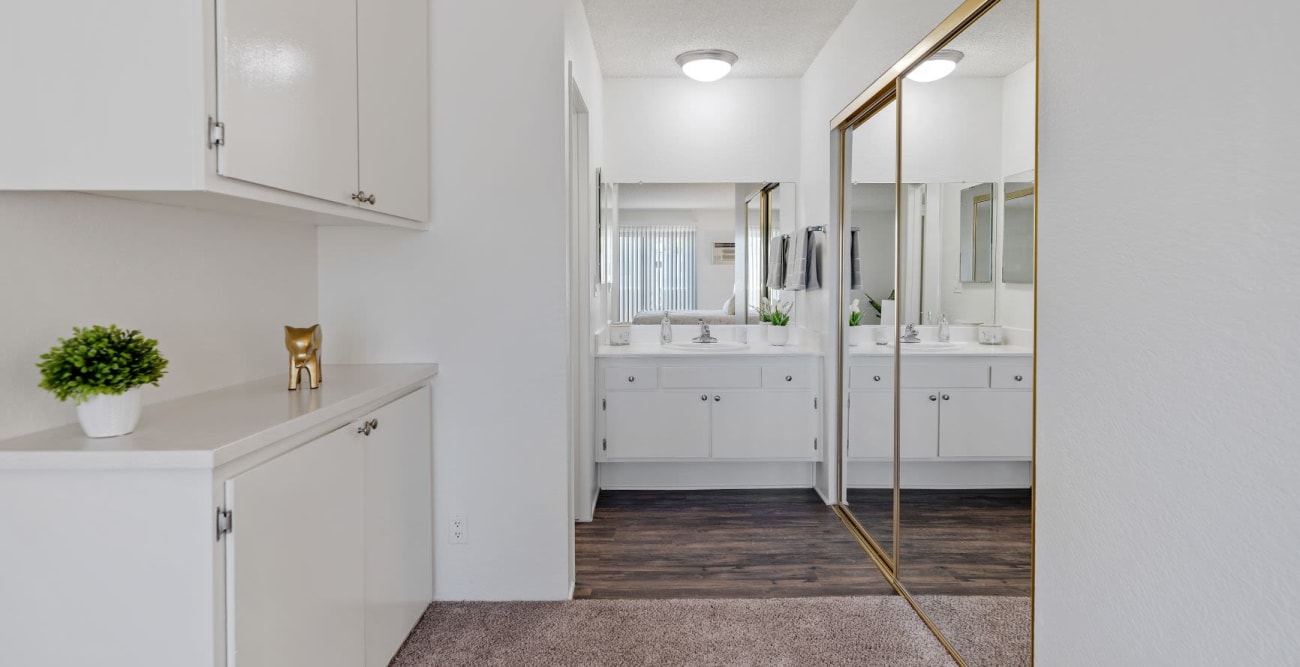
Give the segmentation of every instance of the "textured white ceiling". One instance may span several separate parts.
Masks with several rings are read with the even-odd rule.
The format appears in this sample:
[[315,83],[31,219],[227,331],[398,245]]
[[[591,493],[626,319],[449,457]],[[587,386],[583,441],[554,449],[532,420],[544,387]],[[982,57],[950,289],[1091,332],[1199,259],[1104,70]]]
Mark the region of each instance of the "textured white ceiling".
[[1035,41],[1035,0],[1003,0],[945,47],[963,52],[964,56],[952,77],[988,77],[999,78],[1010,74],[1034,59]]
[[730,76],[752,78],[801,76],[857,0],[583,0],[604,77],[682,77],[674,58],[688,50],[715,48],[733,51],[740,57]]

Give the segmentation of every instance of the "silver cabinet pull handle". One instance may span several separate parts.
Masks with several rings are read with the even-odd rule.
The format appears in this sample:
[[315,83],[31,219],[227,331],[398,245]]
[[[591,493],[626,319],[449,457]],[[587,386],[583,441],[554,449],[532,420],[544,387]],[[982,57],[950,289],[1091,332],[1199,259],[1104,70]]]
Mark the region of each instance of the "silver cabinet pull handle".
[[1021,375],[1017,375],[1013,378],[1016,379],[1014,380],[1018,382],[1023,380],[1023,376]]
[[786,377],[785,375],[785,380],[788,382],[792,381],[792,377],[791,375],[787,375]]
[[708,400],[708,396],[706,395],[702,395],[701,398],[702,401],[706,401]]
[[930,395],[929,398],[929,400],[933,401],[937,401],[937,398],[939,398],[935,395]]
[[628,382],[630,382],[630,383],[635,381],[635,377],[633,376],[628,376]]
[[716,395],[712,398],[714,398],[715,402],[720,402],[721,398],[720,395]]
[[374,194],[366,195],[365,191],[359,191],[351,195],[352,199],[361,203],[368,203],[372,205],[376,203],[376,198]]
[[943,396],[942,394],[942,399],[946,401],[950,399],[949,395],[945,394]]
[[361,426],[357,428],[357,432],[364,435],[369,436],[373,431],[378,429],[379,423],[377,419],[371,419],[364,422]]
[[878,381],[877,382],[881,381],[881,376],[877,375],[873,377],[874,381]]

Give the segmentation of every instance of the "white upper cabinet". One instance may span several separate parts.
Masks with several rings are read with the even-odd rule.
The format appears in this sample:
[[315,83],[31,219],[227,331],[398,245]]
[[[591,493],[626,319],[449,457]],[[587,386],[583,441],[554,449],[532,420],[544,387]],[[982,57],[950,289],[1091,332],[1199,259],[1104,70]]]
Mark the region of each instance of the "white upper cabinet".
[[349,205],[358,186],[358,107],[357,0],[223,0],[218,20],[218,116],[225,129],[224,145],[217,151],[219,175]]
[[10,96],[0,108],[0,120],[9,130],[0,134],[0,190],[59,190],[91,192],[246,215],[329,224],[381,224],[423,229],[430,215],[428,0],[195,0],[187,2],[69,0],[57,3],[19,3],[0,26],[0,85]]
[[426,219],[430,206],[430,86],[428,45],[429,9],[427,0],[357,0],[360,191],[366,193],[366,205],[377,211],[415,220]]

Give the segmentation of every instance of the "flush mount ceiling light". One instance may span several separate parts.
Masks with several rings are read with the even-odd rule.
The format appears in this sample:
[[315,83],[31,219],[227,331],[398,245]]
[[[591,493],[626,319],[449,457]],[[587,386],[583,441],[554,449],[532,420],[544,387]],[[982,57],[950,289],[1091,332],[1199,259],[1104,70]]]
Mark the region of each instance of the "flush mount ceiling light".
[[954,50],[941,50],[925,61],[919,64],[906,75],[907,79],[917,82],[924,83],[936,81],[945,77],[952,73],[963,56],[962,52]]
[[688,51],[677,56],[676,61],[687,76],[697,81],[706,82],[716,81],[727,75],[738,58],[736,54],[729,51],[712,49]]

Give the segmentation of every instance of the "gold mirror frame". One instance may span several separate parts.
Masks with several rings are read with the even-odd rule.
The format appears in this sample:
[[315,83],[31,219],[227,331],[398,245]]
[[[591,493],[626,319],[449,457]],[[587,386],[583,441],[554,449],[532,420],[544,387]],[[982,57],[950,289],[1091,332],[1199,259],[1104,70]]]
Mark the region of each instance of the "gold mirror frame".
[[[893,101],[898,118],[895,151],[895,212],[902,210],[901,164],[902,160],[902,78],[916,66],[943,48],[994,7],[1001,0],[965,0],[962,4],[834,117],[830,122],[832,175],[831,184],[838,226],[840,249],[848,247],[849,231],[846,223],[846,204],[850,190],[851,135],[854,129]],[[846,499],[848,440],[847,411],[843,409],[846,392],[845,368],[848,355],[846,335],[847,307],[844,296],[850,270],[841,257],[839,261],[834,346],[838,374],[838,468],[835,511],[861,545],[896,592],[907,601],[960,667],[968,667],[965,661],[898,579],[897,568],[900,546],[900,404],[901,349],[896,347],[894,352],[893,519],[893,554],[887,554],[848,509]],[[1036,515],[1037,481],[1037,435],[1036,422],[1037,386],[1033,390],[1033,443],[1031,451],[1031,522],[1030,665],[1033,661],[1035,608],[1034,593],[1035,559],[1033,555]],[[1034,291],[1034,344],[1033,369],[1036,377],[1038,362],[1037,332],[1038,278],[1038,205],[1033,213]],[[1040,2],[1035,1],[1035,119],[1038,112]],[[1035,195],[1039,187],[1038,150],[1038,125],[1034,122]],[[896,256],[894,280],[897,284],[900,258]],[[899,335],[899,318],[895,319],[895,337]],[[897,244],[895,253],[901,253],[901,244]]]

